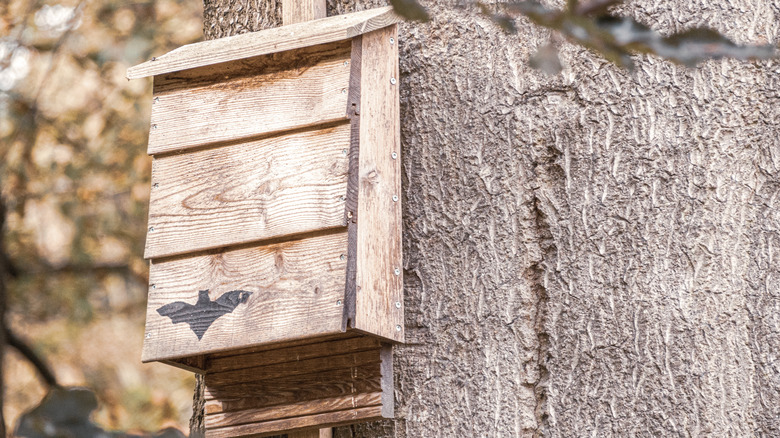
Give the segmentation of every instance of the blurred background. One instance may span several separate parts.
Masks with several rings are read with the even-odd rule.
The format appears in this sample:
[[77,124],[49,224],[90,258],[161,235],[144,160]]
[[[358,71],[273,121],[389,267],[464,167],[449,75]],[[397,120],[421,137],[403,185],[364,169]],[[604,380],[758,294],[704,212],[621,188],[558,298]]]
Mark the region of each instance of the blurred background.
[[[165,0],[132,2],[116,0],[64,1],[0,0],[0,193],[4,207],[3,251],[1,255],[7,303],[5,319],[10,329],[49,364],[60,384],[89,387],[97,394],[99,407],[92,419],[103,428],[130,431],[154,431],[171,425],[184,430],[190,415],[194,379],[192,374],[159,364],[140,364],[147,286],[148,264],[142,257],[145,239],[151,158],[145,154],[151,103],[151,80],[126,80],[126,68],[175,48],[201,39],[202,9],[201,1]],[[21,414],[39,404],[48,389],[33,367],[14,348],[6,347],[4,409],[7,428],[11,433]]]

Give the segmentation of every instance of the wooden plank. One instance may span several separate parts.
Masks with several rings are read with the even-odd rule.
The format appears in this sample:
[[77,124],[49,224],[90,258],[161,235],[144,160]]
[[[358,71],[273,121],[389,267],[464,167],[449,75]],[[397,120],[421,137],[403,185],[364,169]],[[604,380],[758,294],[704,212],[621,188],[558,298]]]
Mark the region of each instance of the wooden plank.
[[[285,341],[341,332],[346,261],[346,232],[341,231],[258,247],[249,247],[194,256],[152,261],[150,268],[150,290],[147,311],[146,334],[142,358],[144,362],[155,360],[166,360],[251,346],[259,344]],[[178,302],[179,307],[190,309],[203,297],[201,291],[207,291],[205,299],[217,302],[222,295],[244,291],[240,300],[234,299],[232,311],[212,320],[201,321],[207,313],[192,314],[189,320],[194,326],[181,322],[174,324],[169,316],[162,316],[163,306]],[[196,325],[203,321],[206,325]]]
[[283,25],[287,25],[324,18],[326,17],[326,0],[282,0],[282,19]]
[[281,136],[197,151],[192,153],[155,158],[152,169],[152,188],[150,197],[149,220],[145,258],[156,258],[345,226],[344,211],[347,180],[348,157],[344,152],[349,144],[350,126],[345,124],[324,129],[297,132]]
[[303,360],[231,370],[218,373],[209,373],[207,380],[209,386],[220,387],[231,385],[239,385],[249,382],[256,382],[266,380],[270,380],[299,375],[317,373],[333,370],[343,369],[381,363],[379,349],[315,358]]
[[209,373],[218,373],[248,368],[279,364],[317,358],[378,349],[381,345],[376,339],[366,336],[362,336],[343,340],[336,340],[310,345],[297,346],[236,356],[216,357],[208,359],[207,369]]
[[309,430],[294,432],[290,432],[286,434],[288,438],[333,438],[333,428],[324,428],[317,430]]
[[207,412],[211,413],[258,408],[306,400],[313,400],[356,393],[382,392],[380,362],[376,363],[313,373],[278,377],[273,380],[254,380],[232,385],[218,386],[209,383],[209,375],[207,375],[205,394]]
[[148,154],[168,153],[212,143],[230,141],[292,129],[346,120],[345,108],[349,75],[349,59],[350,47],[347,41],[299,51],[286,52],[266,59],[258,58],[221,66],[165,75],[155,79]]
[[304,47],[344,40],[399,22],[403,20],[393,12],[391,7],[384,7],[275,28],[187,45],[128,69],[126,78],[133,79],[167,73],[199,67],[297,49]]
[[401,174],[399,117],[397,29],[395,25],[362,35],[360,121],[359,191],[357,230],[356,314],[355,328],[399,343],[404,339],[403,318],[401,231]]
[[304,401],[265,408],[207,414],[205,418],[206,429],[210,429],[234,425],[252,423],[314,414],[370,406],[377,406],[381,404],[381,393],[366,393],[320,399],[313,401]]
[[377,420],[382,418],[380,405],[370,407],[331,412],[321,414],[291,418],[213,429],[206,429],[206,438],[222,438],[257,437],[268,436],[284,432],[317,427],[331,427],[365,421]]

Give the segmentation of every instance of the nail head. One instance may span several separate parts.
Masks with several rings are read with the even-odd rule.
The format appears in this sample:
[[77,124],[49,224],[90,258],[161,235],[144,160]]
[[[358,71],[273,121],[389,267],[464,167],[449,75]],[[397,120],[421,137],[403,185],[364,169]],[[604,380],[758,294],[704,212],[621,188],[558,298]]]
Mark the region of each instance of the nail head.
[[397,195],[393,195],[392,199],[393,199],[394,202],[397,202],[398,201],[398,197]]
[[401,331],[401,327],[400,325],[396,325],[396,331],[400,331],[399,332]]
[[399,268],[395,268],[394,270],[394,274],[397,276],[400,275],[400,270]]
[[395,41],[393,37],[392,37],[388,39],[390,40],[389,41],[391,45],[394,44]]
[[339,258],[341,259],[339,260],[345,260],[345,255],[343,254],[341,254]]
[[395,79],[394,77],[390,79],[391,84],[395,85],[396,83],[396,77]]
[[395,152],[394,151],[391,155],[392,159],[395,159],[393,160],[397,159],[397,153]]
[[396,302],[395,305],[395,307],[400,309],[401,308],[401,304],[400,302]]

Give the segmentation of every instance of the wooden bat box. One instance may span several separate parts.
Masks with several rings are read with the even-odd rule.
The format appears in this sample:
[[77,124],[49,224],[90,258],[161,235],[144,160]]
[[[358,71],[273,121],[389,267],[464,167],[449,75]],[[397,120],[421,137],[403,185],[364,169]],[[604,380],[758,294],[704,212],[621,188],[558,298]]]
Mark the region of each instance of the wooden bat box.
[[206,424],[208,437],[261,436],[393,416],[391,344],[404,340],[402,278],[397,16],[387,7],[188,45],[129,69],[128,78],[155,77],[148,153],[153,156],[149,219],[145,256],[150,262],[150,279],[143,361],[159,361],[205,374]]

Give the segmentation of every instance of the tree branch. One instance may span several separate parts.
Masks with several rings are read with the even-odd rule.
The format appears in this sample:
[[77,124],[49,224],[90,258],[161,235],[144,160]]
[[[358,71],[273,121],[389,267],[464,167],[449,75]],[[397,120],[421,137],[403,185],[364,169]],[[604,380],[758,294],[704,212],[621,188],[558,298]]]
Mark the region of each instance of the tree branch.
[[8,326],[3,327],[8,345],[12,346],[15,349],[31,363],[48,386],[53,387],[59,387],[55,376],[46,362],[24,341],[11,331]]

